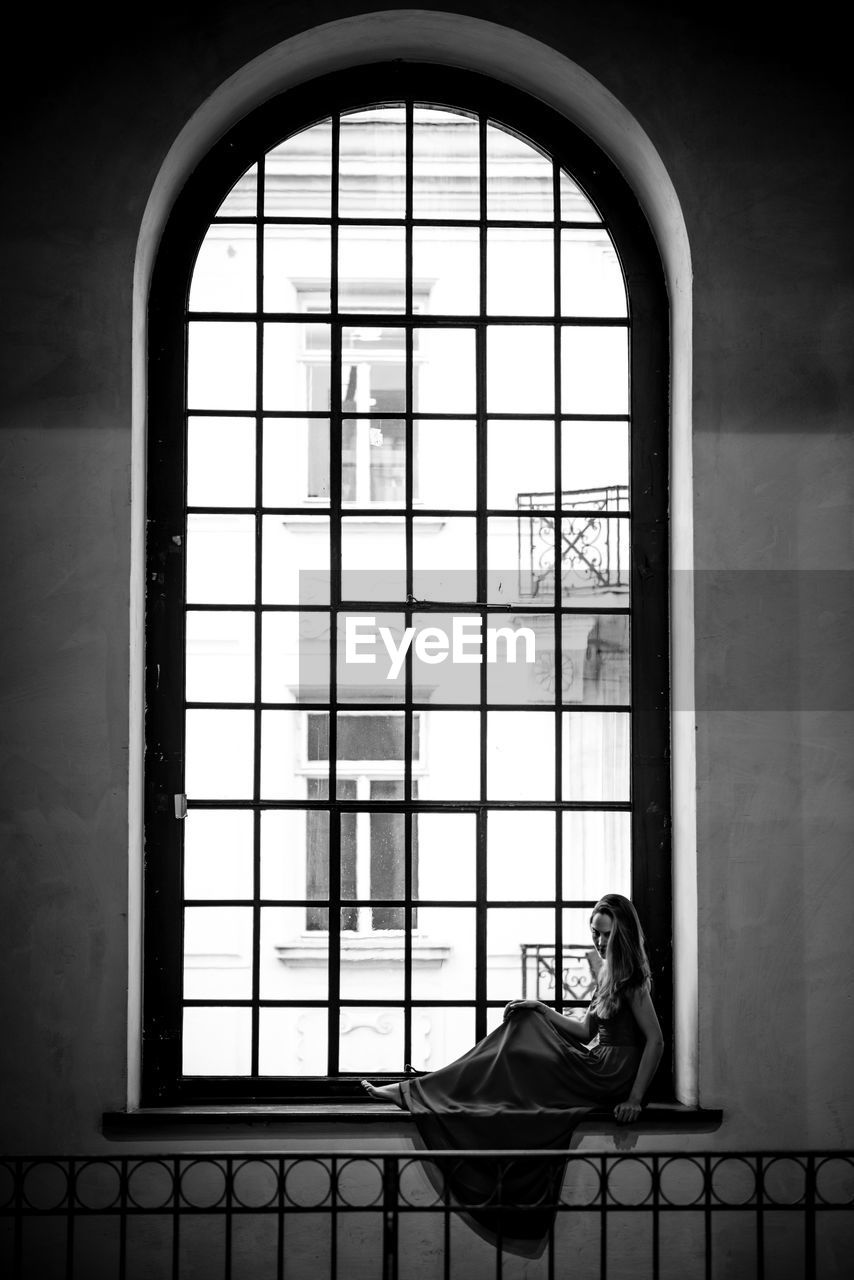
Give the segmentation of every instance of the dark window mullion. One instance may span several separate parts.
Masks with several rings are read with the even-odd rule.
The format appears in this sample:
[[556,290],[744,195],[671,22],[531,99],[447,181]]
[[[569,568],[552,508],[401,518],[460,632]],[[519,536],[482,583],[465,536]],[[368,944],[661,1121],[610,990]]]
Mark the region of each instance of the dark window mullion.
[[[554,606],[555,684],[555,798],[559,803],[563,798],[562,778],[563,762],[563,709],[562,597],[561,564],[560,554],[562,531],[562,436],[561,413],[562,390],[561,327],[556,323],[554,330],[554,411],[554,506],[555,572]],[[554,848],[555,852],[555,1007],[560,1011],[563,1006],[563,909],[560,904],[563,896],[563,868],[562,864],[563,830],[562,812],[559,808],[555,814]],[[554,249],[554,307],[556,319],[561,313],[561,232],[559,224],[560,208],[560,165],[553,159]]]
[[337,705],[338,696],[337,663],[338,619],[341,600],[341,449],[342,425],[341,386],[341,331],[338,300],[338,219],[340,116],[336,113],[332,116],[331,267],[330,278],[331,336],[330,363],[330,588],[330,703],[328,733],[329,776],[328,796],[331,803],[328,844],[329,853],[328,962],[329,1002],[328,1009],[328,1075],[333,1078],[339,1071],[340,1014],[341,843],[340,830],[340,813],[334,805],[337,798]]
[[[251,1075],[259,1075],[259,1024],[261,911],[260,907],[261,829],[260,803],[261,797],[262,703],[262,656],[263,618],[260,608],[263,577],[263,517],[261,513],[263,476],[263,391],[264,369],[264,324],[259,318],[256,328],[256,439],[254,660],[254,706],[253,727],[254,747],[253,770],[253,893]],[[264,206],[265,158],[262,154],[258,162],[257,179],[256,269],[256,305],[259,315],[263,309],[264,255]]]
[[[409,603],[413,595],[414,571],[414,533],[413,514],[415,461],[414,456],[414,330],[409,324],[405,332],[405,531],[405,591],[407,606],[404,612],[404,625],[412,625],[412,612]],[[404,1065],[412,1061],[412,1020],[411,1009],[412,989],[413,865],[413,822],[417,823],[417,816],[408,811],[404,816],[404,1031],[403,1054]],[[408,320],[414,320],[413,260],[414,106],[411,99],[406,102],[405,177],[405,313]],[[413,798],[413,771],[412,652],[406,654],[404,673],[404,778],[403,795],[408,801]]]
[[[479,315],[476,333],[476,508],[477,600],[487,601],[487,532],[486,507],[488,443],[486,425],[486,319],[487,303],[486,214],[487,210],[486,133],[487,123],[485,115],[478,114],[479,140]],[[478,1041],[486,1035],[487,987],[487,921],[486,906],[487,874],[487,814],[484,806],[487,796],[487,665],[482,662],[480,666],[479,743],[480,804],[476,827],[476,881],[475,946],[476,962],[475,993],[476,999],[475,1036]]]

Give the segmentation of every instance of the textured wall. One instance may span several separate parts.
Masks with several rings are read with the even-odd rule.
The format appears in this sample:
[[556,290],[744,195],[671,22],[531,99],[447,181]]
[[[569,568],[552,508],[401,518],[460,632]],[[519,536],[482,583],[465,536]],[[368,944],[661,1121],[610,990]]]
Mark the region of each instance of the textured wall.
[[[849,126],[831,55],[804,35],[731,24],[729,5],[692,19],[677,6],[528,0],[470,5],[468,11],[551,44],[603,83],[647,131],[672,179],[686,220],[694,267],[694,420],[698,770],[701,1101],[727,1111],[719,1142],[727,1146],[851,1144],[854,1128],[845,1062],[852,989],[851,743],[854,701],[850,672],[851,438]],[[99,1145],[100,1112],[124,1104],[126,1083],[128,727],[132,276],[142,213],[165,153],[196,108],[238,67],[305,26],[361,10],[353,3],[193,5],[146,6],[144,25],[131,36],[87,28],[78,10],[21,31],[19,57],[38,41],[40,83],[7,81],[0,242],[4,287],[0,448],[4,623],[0,636],[5,987],[0,1105],[3,1145],[16,1150],[85,1150]]]

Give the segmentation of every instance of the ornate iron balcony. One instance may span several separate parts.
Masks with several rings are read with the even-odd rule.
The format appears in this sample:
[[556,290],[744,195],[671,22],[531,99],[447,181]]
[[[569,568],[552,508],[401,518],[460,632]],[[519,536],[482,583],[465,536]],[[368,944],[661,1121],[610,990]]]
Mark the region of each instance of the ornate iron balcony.
[[564,491],[560,494],[559,551],[556,542],[556,495],[552,492],[517,493],[519,586],[520,597],[540,601],[553,599],[555,592],[555,574],[559,573],[562,597],[571,597],[574,592],[627,592],[629,583],[628,526],[625,516],[613,520],[614,514],[628,511],[628,485],[610,485]]

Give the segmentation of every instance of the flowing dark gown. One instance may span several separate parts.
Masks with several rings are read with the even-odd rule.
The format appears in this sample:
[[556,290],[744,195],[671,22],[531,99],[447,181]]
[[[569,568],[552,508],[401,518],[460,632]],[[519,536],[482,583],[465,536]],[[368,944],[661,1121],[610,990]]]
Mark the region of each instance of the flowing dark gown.
[[[498,1027],[461,1057],[439,1070],[401,1082],[401,1093],[426,1147],[435,1150],[508,1149],[552,1149],[565,1154],[574,1129],[592,1107],[615,1105],[629,1096],[643,1049],[644,1039],[630,1008],[626,1005],[607,1021],[591,1013],[591,1034],[599,1037],[598,1045],[589,1049],[550,1021],[541,1008],[517,1009]],[[565,1155],[557,1154],[554,1161],[509,1163],[499,1180],[498,1165],[486,1160],[443,1159],[442,1174],[456,1201],[467,1206],[471,1218],[491,1235],[524,1240],[543,1240],[554,1218],[554,1209],[521,1207],[556,1204],[565,1168]]]

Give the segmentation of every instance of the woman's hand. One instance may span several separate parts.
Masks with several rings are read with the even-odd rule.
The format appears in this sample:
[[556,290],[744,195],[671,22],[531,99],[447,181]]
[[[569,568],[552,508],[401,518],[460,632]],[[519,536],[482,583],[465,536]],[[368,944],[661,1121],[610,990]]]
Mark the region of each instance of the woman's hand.
[[507,1021],[508,1017],[513,1013],[521,1009],[536,1009],[545,1007],[541,1001],[530,999],[511,1000],[505,1007],[503,1015],[503,1021]]
[[629,1123],[636,1120],[639,1116],[642,1109],[641,1102],[634,1097],[630,1096],[626,1101],[619,1104],[614,1108],[614,1116],[619,1123]]

